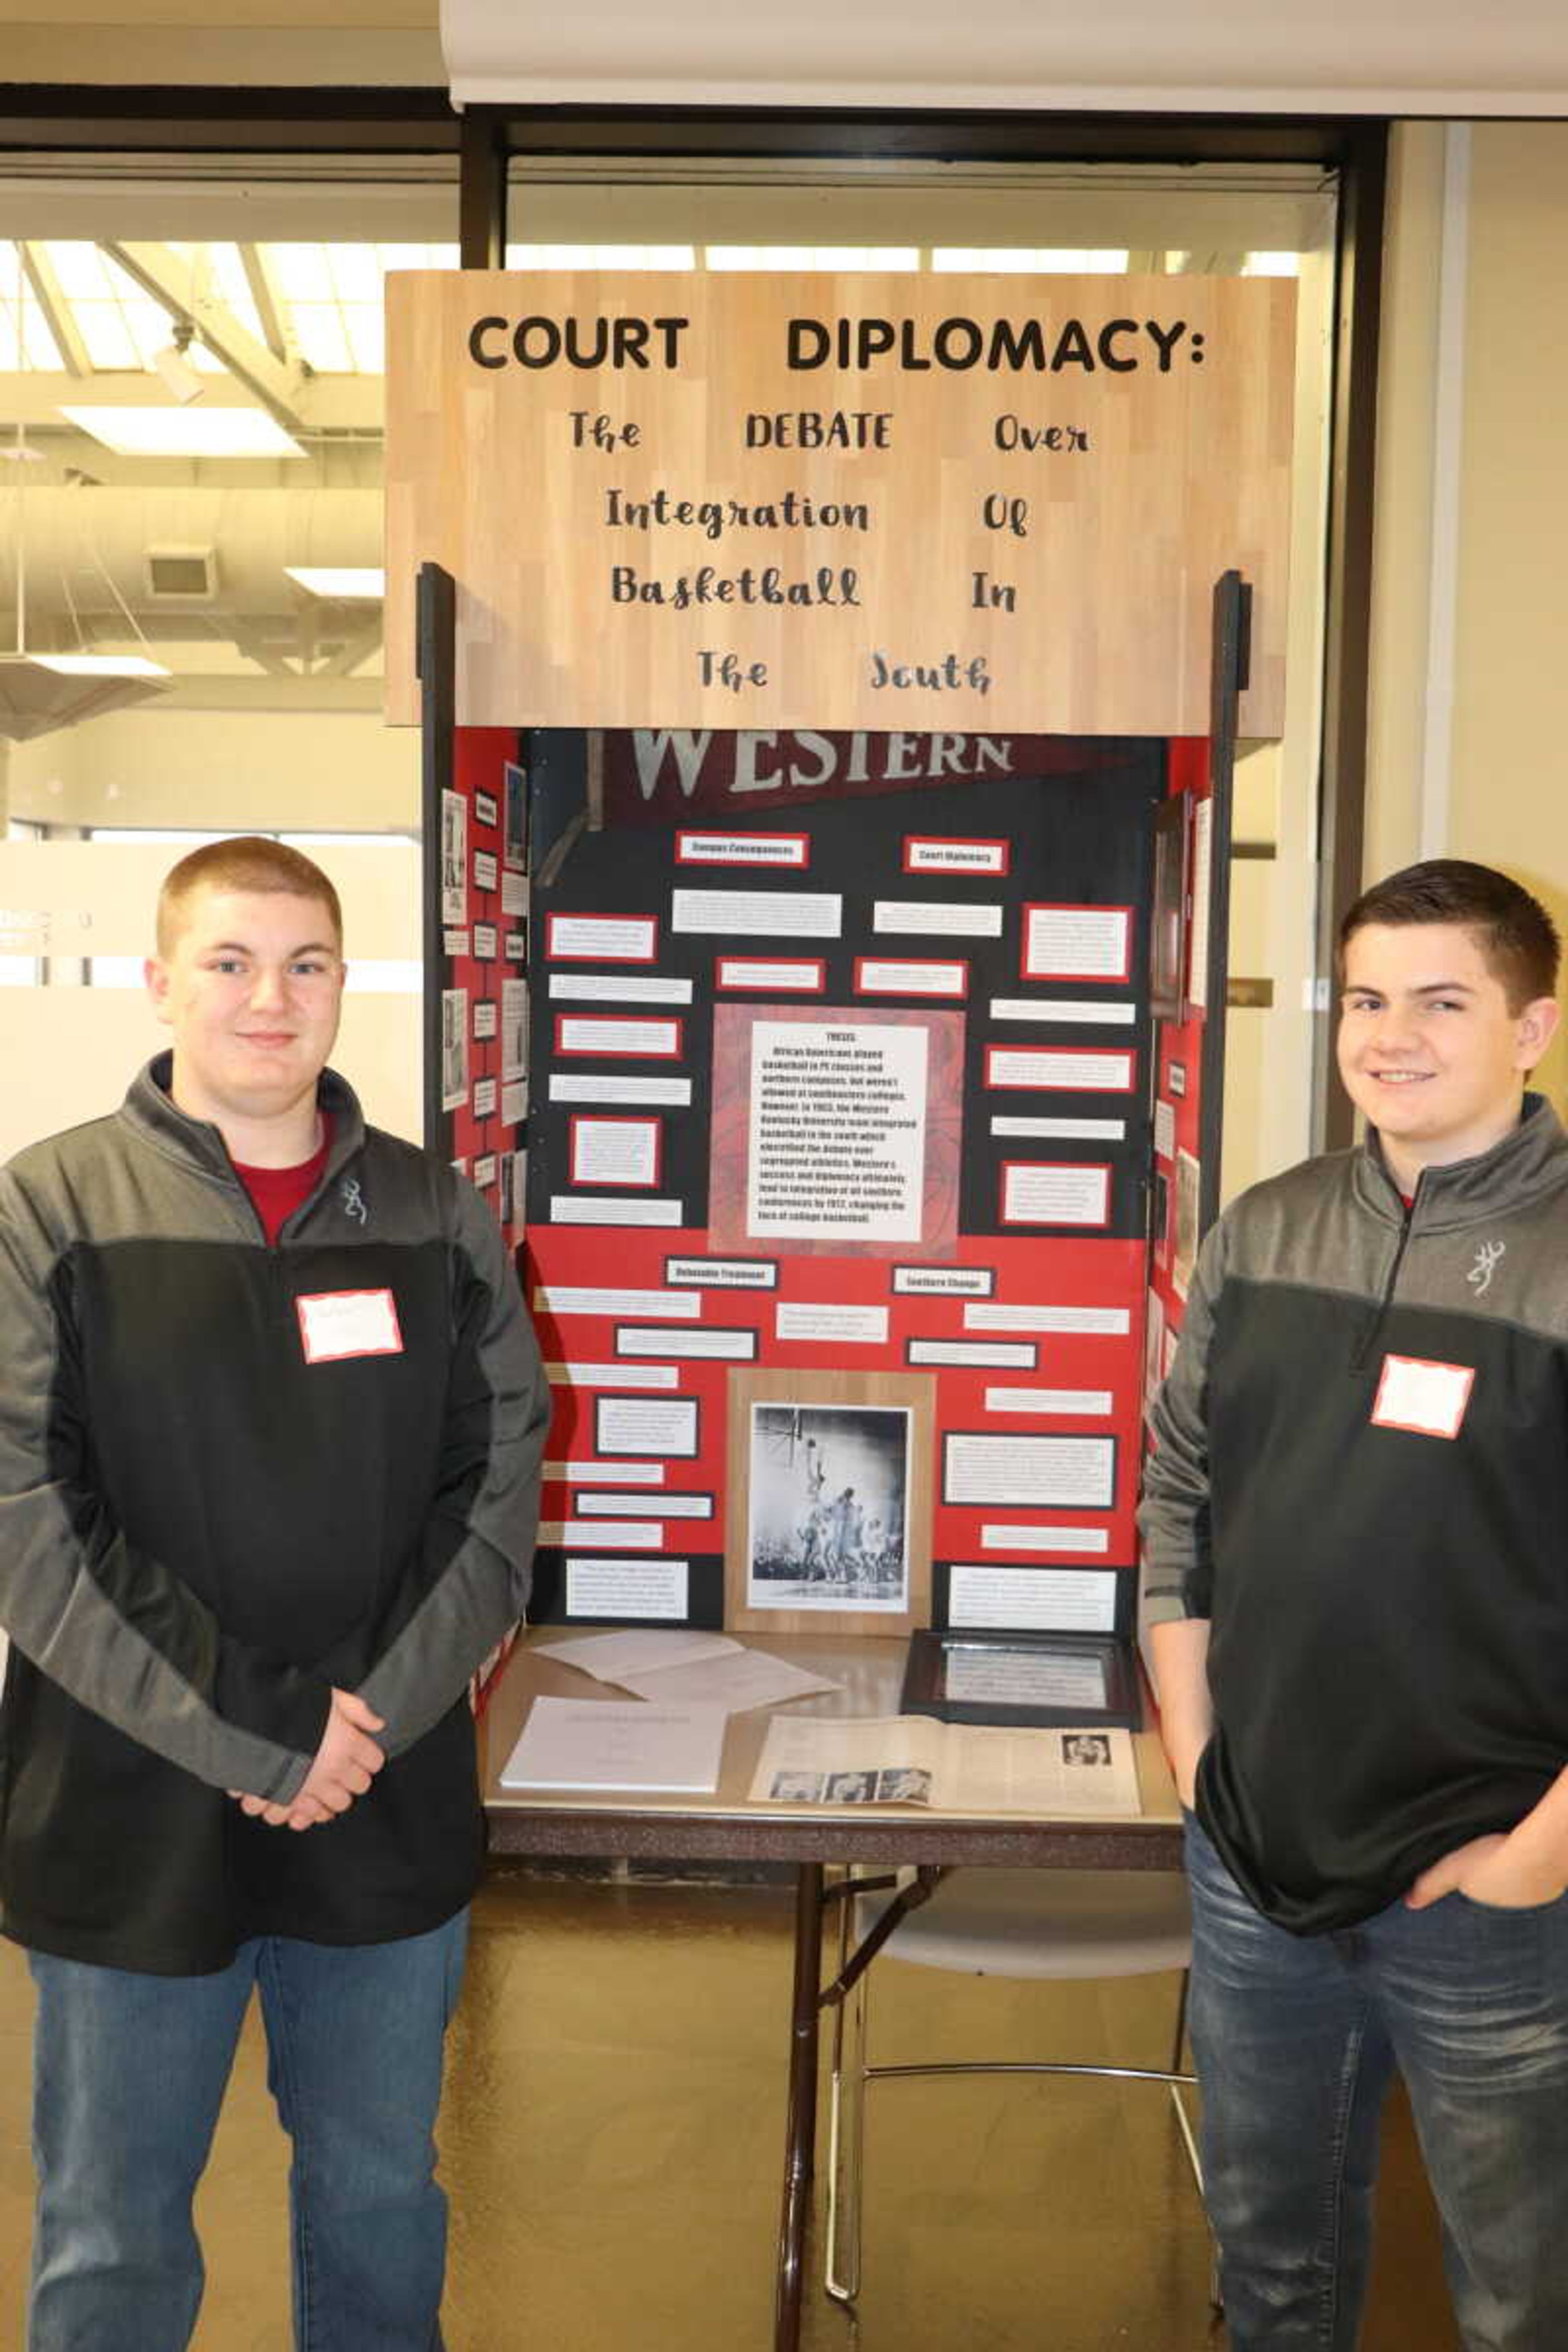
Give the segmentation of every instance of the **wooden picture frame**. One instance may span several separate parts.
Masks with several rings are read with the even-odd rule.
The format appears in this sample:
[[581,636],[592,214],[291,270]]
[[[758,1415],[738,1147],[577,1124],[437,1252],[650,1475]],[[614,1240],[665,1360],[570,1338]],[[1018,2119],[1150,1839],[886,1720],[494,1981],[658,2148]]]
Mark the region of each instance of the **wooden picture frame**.
[[729,1374],[724,1623],[733,1632],[901,1635],[930,1623],[936,1387],[928,1374],[896,1372],[746,1368]]

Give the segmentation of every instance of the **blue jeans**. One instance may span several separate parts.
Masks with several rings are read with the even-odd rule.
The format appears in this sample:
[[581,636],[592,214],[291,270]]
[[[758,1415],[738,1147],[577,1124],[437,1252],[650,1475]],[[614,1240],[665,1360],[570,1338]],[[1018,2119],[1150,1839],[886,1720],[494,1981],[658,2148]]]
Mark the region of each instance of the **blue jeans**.
[[1232,2352],[1353,2352],[1367,2275],[1380,2112],[1394,2068],[1404,2077],[1443,2228],[1447,2282],[1466,2352],[1552,2352],[1568,2343],[1568,1900],[1519,1911],[1482,1906],[1458,1893],[1418,1913],[1398,1902],[1352,1930],[1298,1937],[1263,1919],[1242,1895],[1202,1828],[1189,1817],[1186,1845],[1194,1917],[1190,2029],[1203,2096],[1205,2196],[1218,2247]]
[[195,2326],[205,2277],[192,2212],[253,1983],[259,1992],[268,2047],[268,2084],[292,2145],[290,2207],[294,2327],[300,2352],[438,2352],[447,2202],[434,2178],[433,2129],[439,2100],[444,2032],[460,1988],[468,1920],[466,1910],[436,1931],[403,1941],[344,1948],[271,1937],[247,1943],[226,1970],[195,1977],[155,1977],[31,1954],[38,2002],[35,2047],[34,2150],[38,2183],[27,2344],[30,2352],[184,2352]]

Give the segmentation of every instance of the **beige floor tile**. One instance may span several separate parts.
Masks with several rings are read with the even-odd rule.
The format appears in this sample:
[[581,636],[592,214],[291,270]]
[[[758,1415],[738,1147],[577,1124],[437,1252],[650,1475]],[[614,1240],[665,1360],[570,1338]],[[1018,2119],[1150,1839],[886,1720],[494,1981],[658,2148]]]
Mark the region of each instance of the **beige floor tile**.
[[[784,1889],[690,1889],[542,1883],[510,1872],[492,1878],[479,1904],[466,2002],[453,2037],[441,2146],[453,2219],[448,2352],[769,2352],[782,2137],[791,1910]],[[864,2282],[857,2324],[808,2289],[804,2352],[1202,2352],[1220,2342],[1208,2326],[1206,2237],[1164,2094],[1152,2086],[995,2079],[879,2085],[870,2107]],[[1170,1981],[1106,1987],[1014,1986],[886,1967],[879,1973],[876,2055],[1109,2055],[1161,2063],[1169,2021]],[[265,2085],[265,2052],[252,2014],[199,2204],[210,2278],[196,2352],[289,2352],[284,2147]],[[1377,2274],[1363,2352],[1452,2352],[1433,2221],[1403,2106],[1391,2111]],[[29,2200],[26,2056],[32,2000],[22,1954],[0,1944],[0,2345],[21,2344]]]

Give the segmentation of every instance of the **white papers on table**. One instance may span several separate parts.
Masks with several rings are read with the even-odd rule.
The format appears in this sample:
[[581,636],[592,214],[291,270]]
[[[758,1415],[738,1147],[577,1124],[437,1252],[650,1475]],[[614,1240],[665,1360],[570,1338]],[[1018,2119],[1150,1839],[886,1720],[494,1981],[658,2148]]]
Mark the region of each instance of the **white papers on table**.
[[619,1683],[626,1673],[687,1664],[698,1660],[738,1652],[742,1645],[721,1633],[694,1630],[652,1632],[634,1630],[595,1633],[539,1647],[534,1654],[552,1663],[574,1667],[601,1681]]
[[763,1753],[748,1794],[752,1803],[806,1803],[826,1808],[909,1801],[954,1812],[1028,1814],[1038,1818],[1135,1816],[1142,1811],[1131,1739],[1125,1730],[974,1727],[907,1717],[847,1722],[803,1717],[775,1717],[770,1723]]
[[660,1705],[713,1705],[729,1713],[784,1703],[806,1695],[842,1688],[840,1683],[762,1652],[746,1649],[729,1637],[713,1633],[632,1631],[591,1634],[539,1649],[537,1656],[570,1665]]
[[727,1715],[721,1706],[654,1706],[643,1702],[579,1701],[542,1696],[534,1701],[521,1737],[500,1775],[502,1787],[574,1790],[632,1790],[676,1793],[711,1793],[717,1789]]
[[806,1696],[843,1688],[840,1683],[763,1652],[745,1649],[731,1656],[715,1656],[698,1662],[644,1674],[621,1674],[618,1683],[643,1698],[665,1704],[710,1704],[722,1707],[726,1713],[742,1712],[757,1706],[781,1705]]

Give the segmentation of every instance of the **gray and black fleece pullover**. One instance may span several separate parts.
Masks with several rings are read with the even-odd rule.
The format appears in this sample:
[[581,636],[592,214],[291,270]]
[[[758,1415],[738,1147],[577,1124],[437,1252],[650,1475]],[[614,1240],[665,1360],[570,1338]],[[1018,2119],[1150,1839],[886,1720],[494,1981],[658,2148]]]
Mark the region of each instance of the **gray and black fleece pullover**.
[[1425,1171],[1407,1213],[1373,1136],[1361,1150],[1309,1162],[1247,1192],[1221,1217],[1201,1250],[1177,1360],[1158,1401],[1141,1514],[1147,1603],[1154,1617],[1208,1619],[1215,1731],[1199,1769],[1197,1811],[1239,1882],[1262,1913],[1298,1933],[1349,1927],[1400,1897],[1424,1867],[1467,1839],[1516,1824],[1568,1762],[1568,1141],[1549,1106],[1529,1096],[1521,1126],[1481,1157]]
[[[483,1845],[467,1680],[526,1602],[549,1401],[531,1330],[494,1217],[452,1170],[364,1123],[352,1091],[330,1071],[320,1084],[333,1138],[322,1181],[270,1247],[217,1131],[174,1108],[164,1055],[140,1074],[120,1111],[26,1150],[0,1176],[0,1618],[13,1640],[0,1722],[0,1927],[21,1943],[71,1958],[156,1973],[199,1973],[226,1965],[241,1940],[269,1932],[340,1945],[394,1939],[435,1927],[470,1895]],[[358,1690],[386,1722],[387,1767],[345,1817],[300,1835],[247,1821],[224,1792],[231,1788],[286,1800],[300,1786],[325,1727],[331,1685]],[[392,1300],[398,1349],[311,1361],[300,1298],[360,1292]]]

